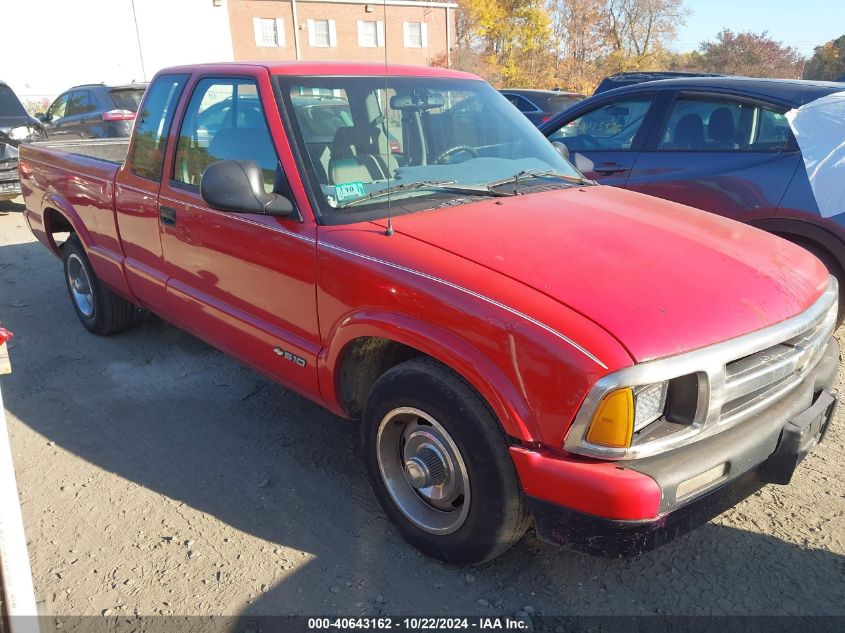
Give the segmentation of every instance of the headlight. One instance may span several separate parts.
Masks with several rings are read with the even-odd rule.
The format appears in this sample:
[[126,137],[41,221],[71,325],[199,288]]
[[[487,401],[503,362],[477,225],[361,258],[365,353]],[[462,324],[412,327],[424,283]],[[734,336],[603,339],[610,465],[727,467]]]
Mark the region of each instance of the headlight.
[[668,381],[640,387],[633,390],[635,409],[633,428],[633,432],[636,433],[658,419],[663,415],[665,407],[668,388]]
[[633,435],[661,417],[664,412],[668,387],[668,381],[632,388],[623,388],[612,391],[603,398],[594,415],[585,439],[592,444],[614,448],[629,448]]
[[28,139],[31,135],[33,131],[31,127],[27,126],[20,126],[11,129],[8,134],[9,138],[15,140],[20,140],[20,141]]

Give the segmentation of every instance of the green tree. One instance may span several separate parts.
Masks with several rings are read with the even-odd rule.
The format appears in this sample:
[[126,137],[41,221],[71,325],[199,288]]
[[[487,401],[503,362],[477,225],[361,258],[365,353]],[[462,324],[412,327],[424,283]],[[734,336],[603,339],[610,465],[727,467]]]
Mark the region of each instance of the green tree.
[[804,71],[803,78],[808,79],[826,80],[830,81],[838,79],[845,75],[845,35],[814,48],[813,56],[808,60]]

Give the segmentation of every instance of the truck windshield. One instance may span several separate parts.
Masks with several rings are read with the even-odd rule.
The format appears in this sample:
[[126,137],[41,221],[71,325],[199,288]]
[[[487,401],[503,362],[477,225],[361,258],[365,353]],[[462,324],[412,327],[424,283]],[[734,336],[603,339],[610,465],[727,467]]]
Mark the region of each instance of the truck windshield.
[[342,223],[385,217],[389,197],[395,214],[418,211],[453,202],[456,197],[466,201],[503,193],[497,189],[504,182],[517,182],[524,187],[529,179],[552,178],[557,186],[576,186],[584,177],[560,155],[538,130],[497,91],[481,80],[396,76],[350,77],[278,77],[283,106],[306,171],[318,199],[320,213],[326,223]]

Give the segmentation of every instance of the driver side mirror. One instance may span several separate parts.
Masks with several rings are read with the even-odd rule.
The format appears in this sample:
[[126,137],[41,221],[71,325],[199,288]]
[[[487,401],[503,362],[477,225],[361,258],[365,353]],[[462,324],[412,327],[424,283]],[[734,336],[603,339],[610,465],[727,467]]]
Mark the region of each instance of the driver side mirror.
[[44,123],[48,122],[49,119],[46,113],[42,112],[39,112],[34,115],[34,118],[38,120],[39,122]]
[[286,217],[294,215],[293,205],[286,197],[273,193],[267,193],[264,188],[264,175],[258,163],[254,161],[221,160],[210,164],[203,172],[200,183],[200,192],[203,199],[210,207],[223,211],[239,213],[255,213]]

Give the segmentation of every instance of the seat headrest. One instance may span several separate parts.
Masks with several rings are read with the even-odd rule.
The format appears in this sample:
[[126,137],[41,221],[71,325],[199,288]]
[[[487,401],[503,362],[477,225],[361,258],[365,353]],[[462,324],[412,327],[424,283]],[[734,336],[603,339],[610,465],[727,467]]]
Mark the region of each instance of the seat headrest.
[[735,125],[732,112],[726,107],[720,107],[713,111],[708,122],[708,135],[711,140],[719,142],[734,142],[736,135]]
[[703,122],[700,116],[696,114],[687,114],[680,119],[676,126],[674,136],[674,144],[676,147],[689,148],[702,148],[705,144]]
[[333,158],[346,158],[368,154],[378,154],[376,128],[371,127],[349,126],[345,126],[337,129],[334,136],[331,147],[331,154]]

